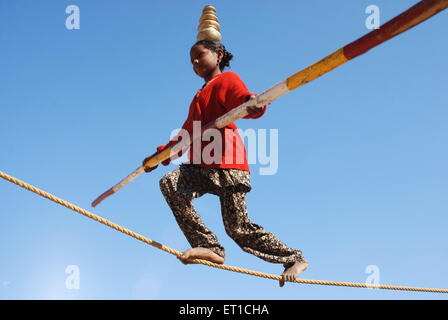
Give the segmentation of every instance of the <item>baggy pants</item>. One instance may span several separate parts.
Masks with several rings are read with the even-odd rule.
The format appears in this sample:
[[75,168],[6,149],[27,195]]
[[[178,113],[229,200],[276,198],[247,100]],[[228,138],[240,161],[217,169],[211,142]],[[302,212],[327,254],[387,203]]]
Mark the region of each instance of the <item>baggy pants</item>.
[[172,211],[179,226],[192,247],[201,247],[209,249],[224,258],[225,250],[219,242],[215,234],[205,226],[192,203],[194,198],[200,197],[206,193],[218,195],[220,199],[222,217],[226,233],[245,251],[268,262],[281,263],[286,267],[296,262],[306,262],[300,250],[289,248],[275,236],[258,225],[250,221],[246,207],[246,195],[251,189],[249,172],[235,169],[207,168],[189,164],[182,164],[180,167],[166,174],[160,181],[160,188],[168,204]]

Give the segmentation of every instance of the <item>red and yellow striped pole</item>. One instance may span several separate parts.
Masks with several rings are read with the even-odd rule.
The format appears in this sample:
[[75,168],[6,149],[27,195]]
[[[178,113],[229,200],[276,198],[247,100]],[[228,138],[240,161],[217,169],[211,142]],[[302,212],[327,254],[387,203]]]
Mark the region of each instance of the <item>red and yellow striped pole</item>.
[[[347,62],[361,55],[369,50],[406,31],[426,20],[448,7],[448,0],[423,0],[386,23],[379,28],[343,47],[317,62],[306,68],[296,73],[257,96],[257,98],[249,101],[241,105],[217,119],[213,122],[208,124],[204,129],[217,128],[222,128],[231,123],[247,115],[247,107],[251,105],[264,106],[285,94],[325,74]],[[189,146],[181,146],[186,142],[181,141],[176,144],[163,150],[162,152],[153,154],[145,164],[145,168],[153,168],[163,161],[169,158],[183,148]],[[141,166],[113,187],[108,190],[96,199],[91,205],[94,207],[109,196],[113,194],[136,178],[144,172],[143,166]],[[194,143],[194,140],[189,142]]]
[[406,31],[429,18],[448,7],[448,0],[423,0],[418,3],[409,9],[386,23],[379,28],[371,32],[336,51],[330,55],[307,68],[302,70],[286,79],[287,86],[290,91],[317,78],[350,60],[356,58],[369,50]]

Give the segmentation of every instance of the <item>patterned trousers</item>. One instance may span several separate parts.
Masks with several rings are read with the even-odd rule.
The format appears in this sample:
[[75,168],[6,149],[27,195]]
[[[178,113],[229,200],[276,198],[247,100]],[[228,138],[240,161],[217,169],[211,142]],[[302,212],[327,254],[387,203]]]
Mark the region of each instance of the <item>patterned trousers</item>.
[[250,221],[246,208],[246,195],[251,189],[249,172],[234,169],[206,168],[189,164],[182,164],[180,167],[166,174],[160,181],[160,188],[167,202],[173,213],[178,224],[191,246],[207,248],[224,258],[225,250],[219,242],[215,234],[205,226],[192,203],[194,198],[200,197],[206,193],[218,195],[220,199],[222,217],[226,233],[246,252],[250,253],[266,261],[274,263],[283,263],[285,267],[297,261],[306,262],[300,250],[289,248],[271,233],[265,230],[260,226]]

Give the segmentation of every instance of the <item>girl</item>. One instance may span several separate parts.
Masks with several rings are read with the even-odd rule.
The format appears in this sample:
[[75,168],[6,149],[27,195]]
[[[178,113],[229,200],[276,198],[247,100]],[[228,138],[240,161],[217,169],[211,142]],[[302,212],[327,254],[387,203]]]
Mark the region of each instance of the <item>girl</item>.
[[[160,181],[160,188],[180,227],[192,247],[184,252],[179,258],[185,264],[191,263],[191,259],[198,258],[221,264],[225,262],[225,251],[218,241],[216,235],[205,226],[192,203],[193,199],[208,193],[218,195],[220,200],[222,216],[226,232],[243,250],[269,262],[276,263],[283,263],[285,270],[279,285],[284,286],[284,281],[292,281],[309,266],[299,250],[288,247],[272,234],[249,220],[246,208],[246,193],[251,190],[250,173],[243,141],[237,132],[236,124],[232,123],[220,130],[222,139],[222,160],[211,163],[202,160],[189,164],[183,164],[178,168],[166,174]],[[250,99],[256,97],[248,89],[236,73],[228,71],[223,73],[223,68],[231,66],[229,62],[233,57],[219,41],[201,40],[194,44],[190,51],[191,62],[195,73],[206,82],[193,98],[187,119],[181,128],[191,135],[193,130],[193,122],[198,121],[203,126]],[[247,109],[249,115],[244,118],[255,119],[261,117],[267,108],[252,106]],[[158,152],[176,143],[174,138],[167,145],[158,147]],[[193,158],[193,148],[190,148],[190,163]],[[167,166],[171,159],[167,159],[162,164]],[[201,143],[202,151],[207,144]],[[244,161],[235,161],[238,157]]]

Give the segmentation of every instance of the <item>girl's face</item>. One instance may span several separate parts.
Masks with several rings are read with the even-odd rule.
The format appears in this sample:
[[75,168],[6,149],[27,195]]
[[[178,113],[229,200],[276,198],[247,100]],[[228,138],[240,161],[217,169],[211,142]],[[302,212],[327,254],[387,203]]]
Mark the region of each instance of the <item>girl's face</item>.
[[219,64],[221,61],[223,55],[222,51],[215,52],[200,44],[192,47],[190,51],[190,56],[193,67],[194,72],[199,76],[203,78],[207,81],[211,79],[216,74],[220,73]]

